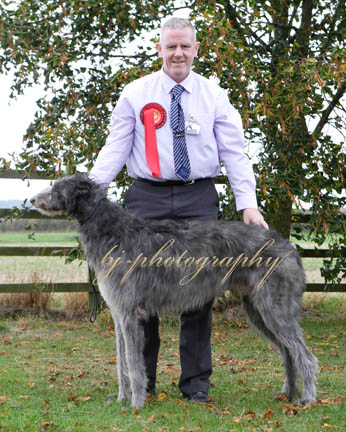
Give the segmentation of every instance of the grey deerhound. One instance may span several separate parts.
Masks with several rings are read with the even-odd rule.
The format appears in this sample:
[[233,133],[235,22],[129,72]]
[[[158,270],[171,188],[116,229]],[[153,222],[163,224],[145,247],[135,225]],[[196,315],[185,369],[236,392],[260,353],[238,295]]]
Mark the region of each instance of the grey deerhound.
[[208,222],[192,221],[149,221],[136,218],[108,199],[104,190],[85,175],[79,174],[57,180],[54,185],[33,197],[31,201],[40,212],[50,216],[64,214],[78,219],[80,239],[86,259],[96,275],[100,291],[111,311],[116,331],[118,377],[119,381],[118,401],[129,400],[134,408],[142,408],[146,399],[146,372],[143,357],[144,336],[142,322],[151,315],[161,312],[181,312],[198,308],[227,290],[237,290],[242,297],[243,309],[250,325],[263,337],[279,350],[285,367],[286,377],[282,390],[291,400],[297,390],[296,380],[299,373],[303,384],[300,404],[314,402],[316,394],[315,383],[318,361],[305,345],[299,322],[302,296],[305,288],[305,280],[300,258],[293,246],[273,231],[239,222],[213,221]]

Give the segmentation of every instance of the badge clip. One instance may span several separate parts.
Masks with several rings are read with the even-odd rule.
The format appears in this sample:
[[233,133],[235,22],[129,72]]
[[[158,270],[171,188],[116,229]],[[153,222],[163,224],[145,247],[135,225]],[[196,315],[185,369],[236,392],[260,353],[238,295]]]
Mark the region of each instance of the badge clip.
[[197,123],[193,114],[189,114],[189,119],[186,123],[185,121],[185,130],[186,134],[193,135],[199,135],[200,129],[200,125]]

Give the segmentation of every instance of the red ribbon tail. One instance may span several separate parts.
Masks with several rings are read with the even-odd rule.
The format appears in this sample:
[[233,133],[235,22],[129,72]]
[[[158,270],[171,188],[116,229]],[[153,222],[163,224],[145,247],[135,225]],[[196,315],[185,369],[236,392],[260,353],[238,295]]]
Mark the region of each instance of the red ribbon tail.
[[158,152],[156,134],[156,130],[154,120],[154,109],[148,109],[144,111],[143,116],[145,131],[145,153],[147,164],[151,172],[153,177],[161,177],[160,169]]

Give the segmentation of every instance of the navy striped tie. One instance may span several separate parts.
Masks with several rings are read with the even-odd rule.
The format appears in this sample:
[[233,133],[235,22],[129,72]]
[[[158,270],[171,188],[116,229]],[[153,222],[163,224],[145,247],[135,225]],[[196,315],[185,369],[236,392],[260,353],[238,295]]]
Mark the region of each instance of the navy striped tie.
[[181,104],[181,95],[185,88],[179,84],[176,84],[171,91],[171,104],[170,121],[173,134],[173,150],[175,173],[181,180],[187,181],[191,171],[185,137],[185,126],[184,113]]

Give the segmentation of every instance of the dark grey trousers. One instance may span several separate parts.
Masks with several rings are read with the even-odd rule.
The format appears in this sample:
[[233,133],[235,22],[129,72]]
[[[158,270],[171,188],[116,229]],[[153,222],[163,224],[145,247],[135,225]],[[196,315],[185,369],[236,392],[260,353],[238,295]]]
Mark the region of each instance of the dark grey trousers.
[[[130,187],[125,196],[125,204],[129,211],[139,217],[146,219],[176,219],[216,220],[218,216],[218,196],[212,179],[205,179],[192,184],[173,186],[157,186],[138,180]],[[208,393],[209,385],[209,378],[212,372],[211,349],[212,309],[213,300],[199,310],[183,313],[180,318],[180,350],[181,374],[179,384],[179,388],[184,395],[188,396],[197,391],[203,391]],[[159,331],[159,316],[152,316],[144,325],[145,339],[144,358],[148,380],[148,390],[155,390],[156,378],[156,367],[160,344]]]

